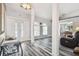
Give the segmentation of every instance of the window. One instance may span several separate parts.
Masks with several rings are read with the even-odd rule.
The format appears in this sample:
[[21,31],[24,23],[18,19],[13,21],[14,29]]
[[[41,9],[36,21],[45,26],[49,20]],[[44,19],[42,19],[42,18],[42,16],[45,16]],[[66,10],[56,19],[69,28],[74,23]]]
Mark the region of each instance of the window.
[[42,30],[42,35],[47,35],[47,30],[48,32],[47,27],[48,26],[44,23],[41,23],[35,22],[34,25],[34,36],[40,36],[41,34],[40,30],[41,32]]
[[23,23],[15,23],[15,36],[17,39],[18,35],[19,37],[23,37]]
[[40,23],[36,22],[34,24],[34,36],[39,36],[40,34]]
[[23,23],[21,23],[21,37],[23,37]]
[[43,35],[47,35],[47,25],[44,23],[42,23],[43,33]]
[[73,27],[72,29],[73,25],[72,27],[73,23],[73,22],[61,22],[60,25],[60,32],[62,32],[62,33],[66,31],[71,31],[72,32]]
[[17,34],[18,34],[17,31],[17,25],[19,24],[15,23],[15,37],[17,38],[18,37]]

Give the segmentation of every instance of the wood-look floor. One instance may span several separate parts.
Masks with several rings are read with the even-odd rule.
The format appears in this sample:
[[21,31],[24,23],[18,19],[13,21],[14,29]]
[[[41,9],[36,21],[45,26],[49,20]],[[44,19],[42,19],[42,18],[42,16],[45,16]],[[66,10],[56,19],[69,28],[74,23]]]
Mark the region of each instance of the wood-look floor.
[[[26,51],[24,52],[24,56],[52,56],[52,42],[51,38],[46,38],[48,39],[40,39],[35,41],[34,45],[30,44],[30,42],[27,42],[25,45],[26,48],[22,51]],[[74,54],[72,49],[65,47],[60,45],[59,52],[59,56],[75,56],[75,54]]]
[[[32,43],[29,41],[25,42],[21,44],[23,53],[23,56],[52,56],[52,39],[51,38],[48,38],[44,39],[39,39],[35,40],[34,44],[30,44]],[[59,52],[59,56],[75,56],[75,53],[74,55],[73,50],[66,47],[60,45]],[[12,55],[15,56],[19,56],[16,54]],[[11,55],[10,54],[10,56],[11,56]]]
[[[48,40],[48,39],[39,39],[39,40],[35,40],[35,43],[34,44],[31,44],[31,42],[30,41],[28,42],[23,45],[24,47],[23,47],[24,49],[23,49],[23,54],[24,56],[52,56],[52,45],[50,43],[51,42],[51,39]],[[25,45],[25,46],[24,45]]]

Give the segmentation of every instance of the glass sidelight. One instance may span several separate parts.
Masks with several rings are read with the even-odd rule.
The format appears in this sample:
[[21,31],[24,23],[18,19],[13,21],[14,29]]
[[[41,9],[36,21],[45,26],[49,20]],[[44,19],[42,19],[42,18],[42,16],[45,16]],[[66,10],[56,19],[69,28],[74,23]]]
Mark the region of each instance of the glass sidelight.
[[23,36],[23,23],[15,23],[15,36],[18,40],[19,37],[20,40]]

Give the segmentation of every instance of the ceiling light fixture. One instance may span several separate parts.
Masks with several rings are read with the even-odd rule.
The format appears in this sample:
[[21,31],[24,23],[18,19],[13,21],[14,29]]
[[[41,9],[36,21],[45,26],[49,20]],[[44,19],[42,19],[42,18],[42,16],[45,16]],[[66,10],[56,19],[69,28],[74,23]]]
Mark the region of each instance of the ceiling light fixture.
[[32,7],[30,3],[21,3],[20,6],[25,9],[27,10],[31,10]]

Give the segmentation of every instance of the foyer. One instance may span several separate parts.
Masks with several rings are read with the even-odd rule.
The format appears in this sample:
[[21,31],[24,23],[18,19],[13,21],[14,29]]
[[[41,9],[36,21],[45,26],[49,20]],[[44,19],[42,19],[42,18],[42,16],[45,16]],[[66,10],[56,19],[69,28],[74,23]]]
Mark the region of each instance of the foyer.
[[[78,54],[74,53],[75,48],[79,46],[75,45],[75,47],[73,49],[68,46],[70,45],[67,42],[72,41],[74,38],[76,30],[77,31],[79,31],[79,4],[77,3],[0,3],[0,55],[3,56],[78,56]],[[68,38],[70,39],[68,41],[62,42],[61,43],[61,38],[66,37],[64,38],[68,37],[65,35],[69,35],[70,31],[72,34],[72,39]],[[67,32],[68,30],[68,34],[64,34]],[[66,47],[65,45],[67,44],[68,44]],[[73,45],[75,44],[71,44],[71,46]],[[64,45],[62,43],[64,42]]]

